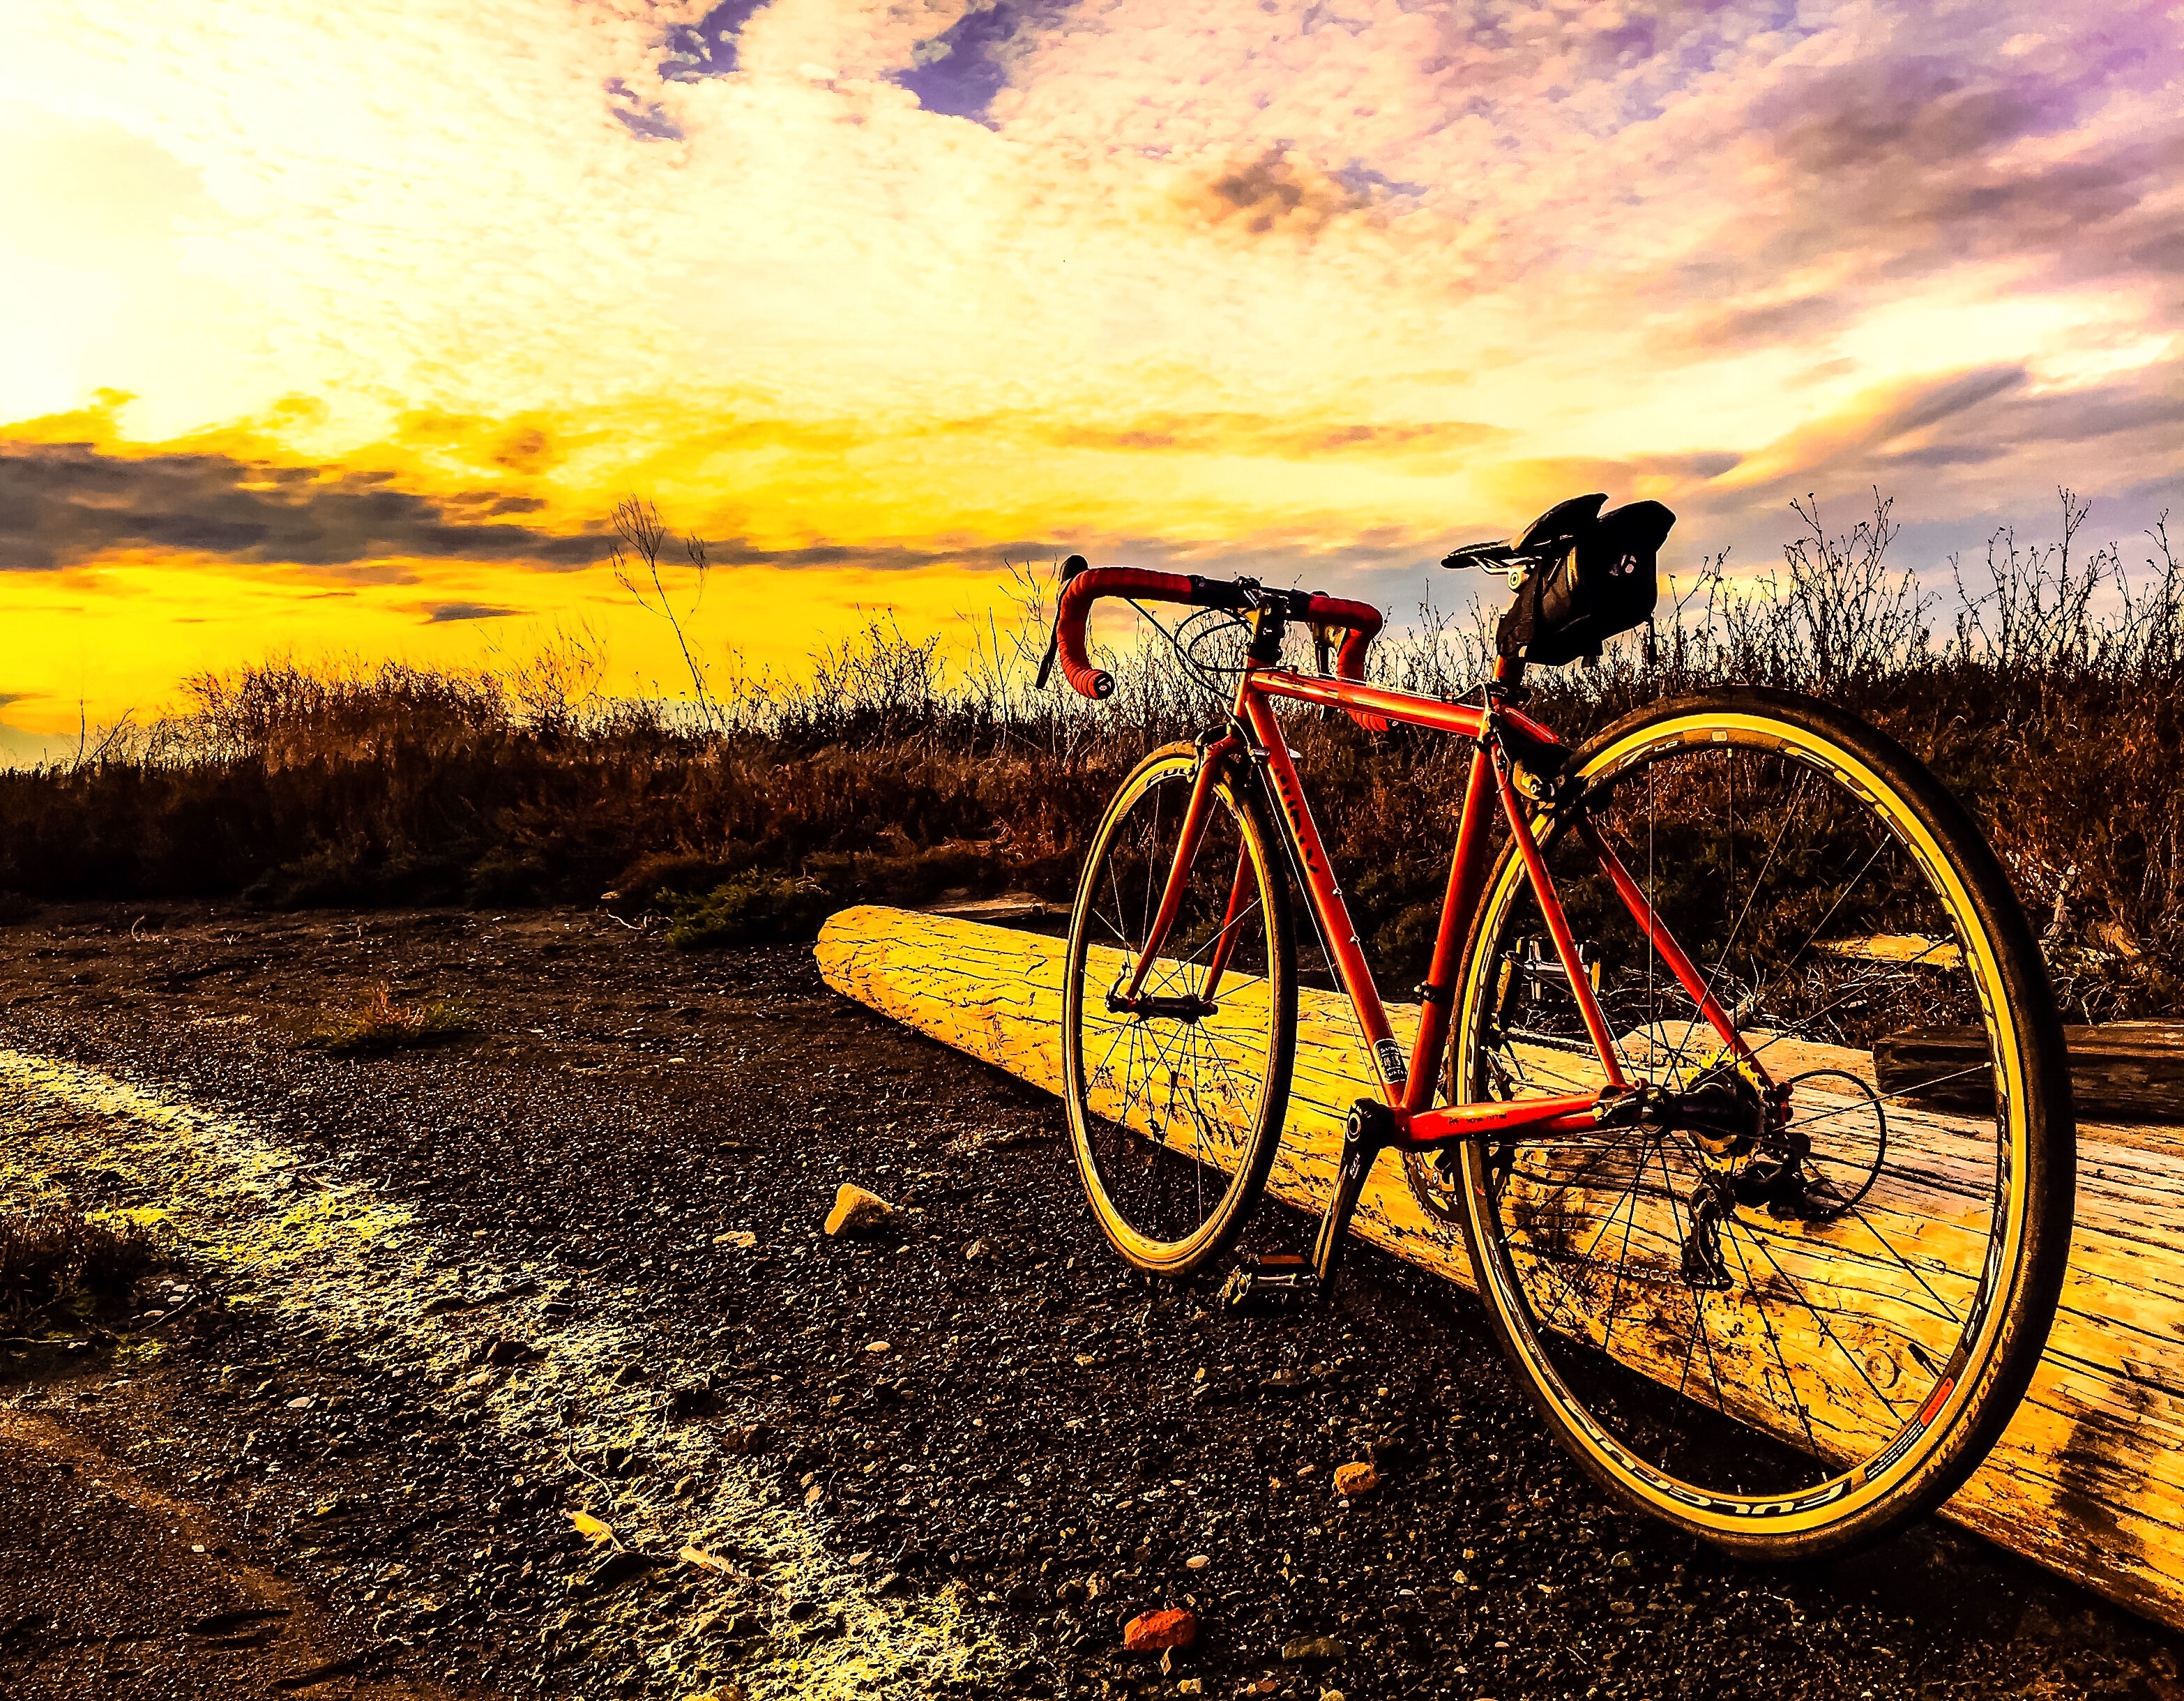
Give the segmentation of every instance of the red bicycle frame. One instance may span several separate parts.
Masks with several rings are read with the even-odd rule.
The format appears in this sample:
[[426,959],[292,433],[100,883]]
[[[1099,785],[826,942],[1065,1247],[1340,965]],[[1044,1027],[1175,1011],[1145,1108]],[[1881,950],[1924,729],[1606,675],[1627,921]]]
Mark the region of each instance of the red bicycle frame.
[[[1252,666],[1241,676],[1234,706],[1239,731],[1206,746],[1156,917],[1123,1001],[1136,999],[1178,910],[1212,804],[1212,784],[1225,762],[1243,758],[1265,767],[1304,886],[1337,975],[1368,1043],[1392,1125],[1380,1144],[1427,1149],[1468,1137],[1512,1132],[1574,1134],[1594,1128],[1631,1093],[1616,1042],[1595,996],[1512,771],[1505,740],[1510,733],[1528,748],[1552,752],[1566,749],[1551,729],[1498,698],[1518,681],[1522,664],[1502,661],[1480,705],[1451,702],[1339,678]],[[1273,706],[1284,699],[1446,731],[1474,741],[1460,825],[1411,1057],[1403,1058]],[[1435,1107],[1431,1100],[1448,1040],[1459,956],[1491,864],[1491,817],[1497,803],[1522,860],[1557,956],[1601,1062],[1607,1085],[1593,1093]],[[1697,967],[1680,947],[1594,823],[1577,825],[1615,891],[1728,1050],[1757,1074],[1760,1067]],[[1210,1004],[1228,962],[1245,877],[1240,866],[1201,998]]]
[[[1247,871],[1240,861],[1203,989],[1194,997],[1152,999],[1143,989],[1180,908],[1213,805],[1213,784],[1233,763],[1263,767],[1280,809],[1291,855],[1335,972],[1351,1001],[1377,1073],[1379,1096],[1354,1102],[1308,1273],[1271,1278],[1299,1290],[1327,1291],[1367,1175],[1382,1149],[1418,1150],[1502,1133],[1579,1134],[1644,1113],[1643,1088],[1633,1086],[1587,976],[1516,782],[1511,744],[1536,765],[1566,750],[1553,732],[1513,705],[1524,663],[1504,657],[1476,706],[1373,685],[1362,680],[1364,652],[1382,620],[1372,606],[1314,593],[1268,591],[1248,580],[1226,583],[1137,567],[1094,569],[1072,556],[1057,607],[1054,651],[1072,687],[1095,700],[1113,692],[1113,678],[1091,664],[1084,645],[1089,608],[1100,595],[1152,598],[1250,616],[1249,661],[1239,679],[1228,733],[1205,745],[1154,923],[1127,984],[1108,996],[1111,1009],[1195,1017],[1212,1009],[1244,912]],[[1309,805],[1274,706],[1284,699],[1345,711],[1370,729],[1399,722],[1455,733],[1474,741],[1459,829],[1412,1055],[1403,1058]],[[1595,1092],[1435,1107],[1432,1096],[1448,1040],[1459,957],[1491,866],[1492,816],[1498,803],[1602,1070],[1605,1084]],[[1641,929],[1756,1086],[1772,1096],[1772,1085],[1700,973],[1590,817],[1574,825]],[[1279,638],[1288,620],[1313,624],[1323,671],[1306,675],[1279,666]],[[1325,669],[1331,627],[1346,631],[1331,672]]]

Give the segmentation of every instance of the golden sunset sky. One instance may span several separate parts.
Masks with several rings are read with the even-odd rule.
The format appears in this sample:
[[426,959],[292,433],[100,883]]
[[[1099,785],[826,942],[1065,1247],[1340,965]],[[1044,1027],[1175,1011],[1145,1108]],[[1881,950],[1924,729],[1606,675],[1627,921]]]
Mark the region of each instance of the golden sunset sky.
[[696,625],[710,655],[788,669],[872,607],[929,632],[989,604],[1003,557],[1177,564],[1416,605],[1439,553],[1584,489],[1664,499],[1682,516],[1663,565],[1722,548],[1750,569],[1774,559],[1806,491],[1847,525],[1875,484],[1897,499],[1904,565],[1932,567],[2004,522],[2044,527],[2060,482],[2094,499],[2093,531],[2129,541],[2184,488],[2184,5],[2122,3],[1546,5],[1140,0],[730,0],[724,5],[431,0],[0,0],[0,728],[18,754],[78,720],[158,713],[185,674],[282,653],[466,663],[532,647],[558,622],[588,621],[606,640],[613,689],[673,689],[669,637],[613,586],[600,534],[617,495],[647,493],[720,564]]

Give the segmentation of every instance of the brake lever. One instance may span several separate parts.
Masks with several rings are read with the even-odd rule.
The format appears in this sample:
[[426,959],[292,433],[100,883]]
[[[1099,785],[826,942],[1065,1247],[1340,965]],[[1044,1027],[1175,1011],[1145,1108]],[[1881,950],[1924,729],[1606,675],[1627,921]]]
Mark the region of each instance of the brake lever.
[[[1034,689],[1044,691],[1046,688],[1058,653],[1060,610],[1058,595],[1056,613],[1049,643],[1036,675]],[[1079,555],[1072,555],[1065,560],[1061,567],[1061,588],[1064,591],[1073,579],[1089,566],[1085,558]]]

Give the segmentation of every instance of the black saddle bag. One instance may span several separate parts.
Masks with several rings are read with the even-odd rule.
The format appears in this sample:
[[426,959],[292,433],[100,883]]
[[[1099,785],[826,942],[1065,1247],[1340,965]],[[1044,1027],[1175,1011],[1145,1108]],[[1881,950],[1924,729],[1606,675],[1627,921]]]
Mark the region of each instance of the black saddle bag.
[[1580,528],[1560,556],[1528,573],[1496,628],[1499,654],[1541,665],[1563,665],[1583,656],[1596,657],[1607,639],[1648,622],[1658,598],[1658,551],[1675,521],[1673,512],[1658,502],[1642,501],[1607,512]]

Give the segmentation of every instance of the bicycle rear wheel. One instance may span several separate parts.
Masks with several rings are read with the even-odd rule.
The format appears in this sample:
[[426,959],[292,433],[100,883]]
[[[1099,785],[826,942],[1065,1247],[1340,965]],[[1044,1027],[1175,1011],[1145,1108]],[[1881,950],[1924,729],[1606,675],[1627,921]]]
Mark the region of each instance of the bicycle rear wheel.
[[1195,747],[1179,744],[1153,752],[1123,782],[1095,833],[1080,880],[1068,939],[1063,1012],[1064,1094],[1077,1167],[1100,1227],[1123,1257],[1143,1270],[1180,1275],[1223,1254],[1233,1242],[1263,1186],[1277,1147],[1289,1092],[1296,1014],[1293,919],[1284,870],[1252,775],[1234,767],[1213,786],[1212,810],[1171,930],[1135,1001],[1124,997],[1145,951],[1173,859],[1199,761]]
[[[1491,1319],[1560,1439],[1620,1499],[1750,1558],[1803,1558],[1875,1537],[1953,1492],[1997,1439],[2035,1369],[2059,1289],[2072,1218],[2075,1136],[2060,1029],[2039,955],[2001,867],[1962,809],[1908,753],[1852,717],[1791,694],[1741,689],[1659,704],[1620,721],[1577,753],[1582,802],[1544,828],[1548,865],[1627,1071],[1669,1107],[1634,1126],[1472,1142],[1457,1150],[1440,1203],[1461,1219]],[[1450,1094],[1472,1101],[1586,1090],[1604,1079],[1519,861],[1506,855],[1490,881],[1468,951],[1451,1059]],[[1614,890],[1575,820],[1588,817],[1696,964],[1768,1079],[1741,1068]],[[1907,1073],[1909,1035],[1952,1027],[1971,1057]]]

